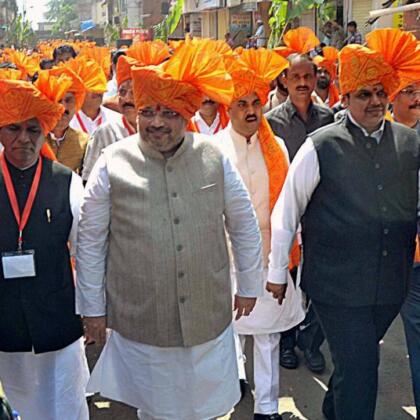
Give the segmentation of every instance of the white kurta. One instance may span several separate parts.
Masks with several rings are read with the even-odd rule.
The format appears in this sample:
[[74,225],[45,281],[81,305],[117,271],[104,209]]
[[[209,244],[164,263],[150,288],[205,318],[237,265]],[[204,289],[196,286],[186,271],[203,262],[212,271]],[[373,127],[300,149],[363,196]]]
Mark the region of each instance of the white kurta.
[[[232,162],[238,170],[249,192],[258,220],[262,238],[263,248],[264,281],[265,285],[267,281],[268,256],[270,251],[271,239],[269,196],[269,178],[263,154],[256,134],[247,142],[246,138],[237,133],[230,123],[223,131],[216,135],[215,143]],[[270,293],[264,290],[264,295],[258,299],[255,307],[250,316],[235,322],[235,330],[240,334],[248,335],[263,334],[268,334],[287,330],[298,324],[304,319],[305,313],[303,306],[302,293],[298,283],[294,284],[289,273],[287,280],[288,285],[285,300],[280,306]],[[287,150],[282,139],[276,138],[286,157],[288,157]]]
[[[169,420],[205,420],[226,414],[239,401],[240,395],[233,330],[230,325],[219,337],[204,344],[187,348],[180,347],[162,348],[128,340],[112,330],[101,356],[92,374],[88,390],[110,398],[119,400],[140,409],[142,413],[153,418]],[[79,238],[77,265],[78,271],[78,283],[76,299],[78,313],[88,316],[104,316],[106,311],[104,275],[108,228],[110,220],[110,187],[105,161],[101,156],[91,174],[86,189],[84,211],[95,215],[88,227],[89,237]],[[239,175],[228,160],[224,158],[226,228],[236,240],[237,245],[234,251],[238,275],[238,294],[247,297],[261,296],[263,285],[261,277],[261,243],[254,238],[259,237],[257,225],[250,223],[250,216],[253,212],[249,202],[249,197]]]
[[[92,135],[99,126],[108,122],[112,122],[117,120],[121,118],[119,113],[111,110],[105,107],[101,106],[100,111],[97,117],[93,120],[89,118],[81,109],[76,116],[75,114],[70,122],[69,126],[74,129],[84,132],[88,131],[87,132],[88,135]],[[77,115],[80,117],[86,130],[82,127],[78,120]]]
[[221,130],[220,114],[218,112],[215,119],[209,127],[202,117],[199,111],[197,111],[195,115],[192,118],[193,122],[197,125],[197,129],[198,128],[200,133],[207,135],[213,135],[217,133],[217,132]]
[[[38,354],[31,352],[0,352],[0,377],[6,394],[13,408],[18,411],[23,420],[87,420],[89,416],[85,395],[85,391],[89,376],[89,371],[82,337],[61,350]],[[70,205],[73,217],[73,222],[69,238],[71,245],[71,253],[75,254],[80,206],[83,195],[83,187],[80,177],[73,172],[70,187]]]
[[123,115],[120,113],[118,118],[101,125],[94,133],[89,140],[84,158],[82,176],[83,181],[87,181],[90,174],[103,149],[108,146],[126,137],[130,136],[130,134],[123,122]]

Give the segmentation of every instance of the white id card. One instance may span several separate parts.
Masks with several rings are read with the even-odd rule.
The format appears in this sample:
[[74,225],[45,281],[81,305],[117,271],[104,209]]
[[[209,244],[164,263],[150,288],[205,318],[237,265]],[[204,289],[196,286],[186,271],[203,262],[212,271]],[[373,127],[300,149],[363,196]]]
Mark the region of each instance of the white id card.
[[35,263],[35,250],[27,250],[20,252],[8,252],[2,253],[2,257],[3,274],[5,279],[10,279],[26,277],[32,277],[36,276]]

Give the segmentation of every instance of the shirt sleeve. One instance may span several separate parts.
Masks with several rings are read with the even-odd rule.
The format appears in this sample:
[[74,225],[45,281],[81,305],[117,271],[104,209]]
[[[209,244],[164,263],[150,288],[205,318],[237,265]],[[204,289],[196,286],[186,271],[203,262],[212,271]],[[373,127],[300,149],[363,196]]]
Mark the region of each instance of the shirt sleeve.
[[312,139],[309,136],[305,142],[299,150],[292,162],[281,193],[272,213],[271,220],[271,252],[269,258],[269,266],[268,281],[277,284],[286,284],[288,271],[289,256],[301,218],[304,213],[313,193],[320,182],[320,176],[319,163],[317,155]]
[[76,252],[77,242],[77,237],[78,225],[80,213],[80,208],[84,194],[84,190],[81,178],[77,174],[73,172],[72,175],[69,194],[70,198],[70,207],[73,218],[72,226],[69,237],[70,247],[70,252],[71,256],[74,256]]
[[85,193],[81,209],[78,234],[78,241],[76,259],[77,280],[76,285],[76,312],[84,316],[102,316],[106,314],[105,288],[105,275],[106,259],[108,248],[108,238],[111,208],[109,179],[105,159],[102,155],[98,160],[93,169],[86,186]]
[[237,283],[238,290],[236,295],[244,297],[258,297],[263,295],[264,285],[262,274],[262,242],[259,228],[256,216],[248,193],[239,174],[227,157],[223,155],[224,179],[225,213],[225,224],[230,238],[236,271]]

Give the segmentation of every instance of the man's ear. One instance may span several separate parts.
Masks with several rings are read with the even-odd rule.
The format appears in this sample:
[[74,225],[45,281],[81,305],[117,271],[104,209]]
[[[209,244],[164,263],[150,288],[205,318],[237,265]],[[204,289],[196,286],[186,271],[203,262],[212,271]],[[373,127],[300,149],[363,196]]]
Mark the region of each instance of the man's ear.
[[350,94],[345,94],[347,95],[343,95],[341,99],[341,103],[344,108],[348,108],[350,101]]

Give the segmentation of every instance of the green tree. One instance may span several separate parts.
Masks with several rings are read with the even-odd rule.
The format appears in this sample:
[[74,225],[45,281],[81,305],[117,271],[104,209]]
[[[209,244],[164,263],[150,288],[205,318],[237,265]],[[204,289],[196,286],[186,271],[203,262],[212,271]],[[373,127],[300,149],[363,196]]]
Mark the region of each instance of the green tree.
[[13,45],[17,48],[21,48],[30,44],[34,37],[34,32],[31,26],[31,22],[25,19],[22,14],[17,14],[10,25],[7,36],[7,45]]
[[45,14],[46,19],[51,22],[55,22],[52,28],[53,33],[65,32],[72,29],[71,24],[78,17],[76,11],[76,0],[50,0],[47,4],[47,11]]
[[269,24],[271,31],[270,37],[268,43],[268,48],[274,48],[280,44],[283,34],[288,25],[291,21],[305,12],[314,8],[316,9],[318,19],[323,23],[333,18],[334,18],[334,8],[330,0],[272,0],[272,4],[269,11]]
[[184,4],[184,0],[176,0],[175,4],[172,5],[169,12],[161,22],[153,26],[154,35],[154,39],[159,39],[167,43],[168,38],[176,29],[178,25],[182,15]]

